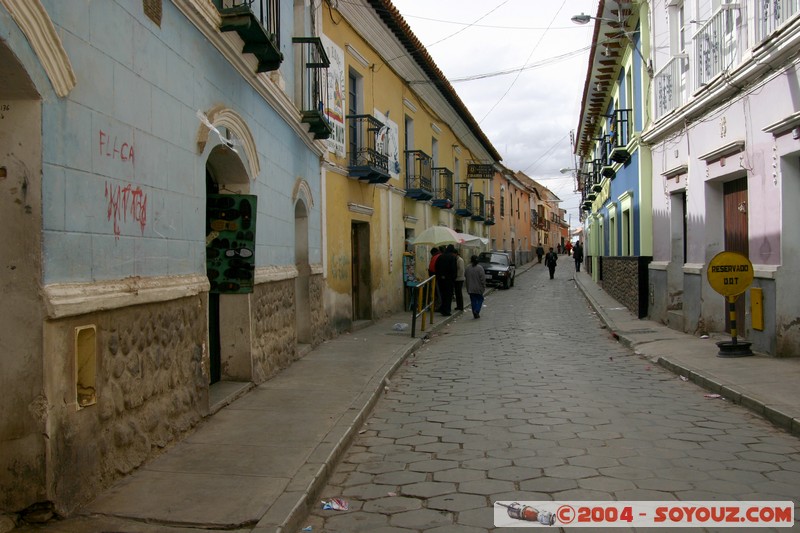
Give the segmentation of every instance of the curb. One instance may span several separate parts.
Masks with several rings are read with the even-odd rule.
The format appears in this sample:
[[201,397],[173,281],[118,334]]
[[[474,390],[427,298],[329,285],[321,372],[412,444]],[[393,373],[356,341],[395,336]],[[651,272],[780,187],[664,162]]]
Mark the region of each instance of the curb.
[[[766,404],[754,397],[736,390],[737,386],[733,384],[727,385],[721,383],[713,378],[678,364],[662,356],[658,356],[654,362],[663,368],[679,376],[684,376],[697,385],[713,393],[718,394],[735,404],[739,405],[760,416],[780,428],[785,430],[794,435],[800,436],[800,418],[795,418],[779,409]],[[613,337],[622,345],[635,352],[637,344],[633,338],[617,332],[616,324],[607,314],[602,307],[585,289],[582,282],[577,278],[573,278],[574,282]]]
[[[369,386],[360,396],[367,396],[351,421],[343,435],[336,443],[292,508],[287,517],[275,528],[275,533],[293,533],[299,529],[303,520],[307,517],[317,504],[320,494],[342,457],[355,439],[359,430],[367,419],[382,395],[388,379],[401,367],[406,359],[420,348],[433,333],[464,313],[455,311],[451,316],[431,325],[431,329],[425,332],[424,336],[415,338],[400,350],[400,354],[395,361],[386,365],[382,375],[371,382],[375,384],[371,391]],[[269,529],[273,525],[266,525]]]

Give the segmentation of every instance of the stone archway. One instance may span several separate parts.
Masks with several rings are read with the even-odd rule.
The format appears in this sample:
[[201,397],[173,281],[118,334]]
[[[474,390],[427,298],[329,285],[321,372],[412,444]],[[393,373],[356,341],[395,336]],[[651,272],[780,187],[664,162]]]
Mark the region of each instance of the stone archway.
[[293,199],[295,206],[295,264],[297,271],[297,277],[295,283],[295,317],[297,341],[298,345],[311,345],[313,340],[310,286],[311,274],[311,267],[309,257],[309,213],[313,206],[313,197],[308,183],[302,179],[298,179],[293,190]]
[[[252,346],[251,337],[252,327],[250,313],[250,294],[221,294],[212,290],[209,294],[208,328],[209,336],[209,375],[211,384],[223,381],[252,381]],[[211,149],[206,160],[206,195],[229,194],[248,194],[250,189],[250,179],[244,164],[235,151],[225,144],[218,144]],[[208,230],[210,226],[207,207],[206,222],[207,239],[212,237]]]
[[295,263],[298,274],[295,283],[296,334],[298,344],[312,344],[311,308],[310,303],[310,280],[311,268],[309,262],[308,223],[308,211],[303,200],[295,203]]

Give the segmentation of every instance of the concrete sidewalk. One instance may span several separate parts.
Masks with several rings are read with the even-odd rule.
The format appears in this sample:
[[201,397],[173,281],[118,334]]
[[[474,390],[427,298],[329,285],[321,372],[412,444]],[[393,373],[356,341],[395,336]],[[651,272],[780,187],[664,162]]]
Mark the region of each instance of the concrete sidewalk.
[[719,394],[727,400],[742,405],[796,435],[800,434],[800,358],[778,358],[761,355],[734,358],[718,356],[717,340],[731,340],[725,337],[703,339],[677,331],[656,322],[638,318],[626,308],[609,296],[586,272],[575,273],[576,285],[583,293],[613,335],[636,353],[694,382],[713,393]]
[[[128,532],[217,531],[296,532],[310,505],[318,505],[318,493],[383,392],[389,376],[434,333],[462,313],[456,312],[448,318],[437,315],[422,333],[417,322],[417,338],[411,338],[411,312],[389,316],[353,333],[344,334],[320,345],[272,379],[252,389],[200,423],[190,435],[107,490],[73,517],[39,526],[27,526],[20,531],[71,532],[124,531]],[[394,323],[408,323],[407,331],[394,330]]]
[[[73,518],[40,526],[27,526],[20,530],[80,533],[115,531],[134,533],[205,531],[245,531],[286,533],[299,531],[310,507],[319,505],[319,492],[381,395],[392,373],[425,342],[424,335],[435,334],[462,313],[456,312],[450,317],[435,316],[435,324],[412,339],[410,335],[410,313],[396,314],[322,344],[269,381],[256,387],[203,421],[189,436],[106,491]],[[800,359],[781,359],[759,356],[731,359],[718,358],[715,341],[700,339],[636,317],[606,293],[585,273],[577,273],[575,282],[612,333],[635,352],[735,402],[741,404],[800,436]],[[531,262],[518,268],[518,275],[544,266]],[[407,331],[394,331],[394,323],[409,323]]]

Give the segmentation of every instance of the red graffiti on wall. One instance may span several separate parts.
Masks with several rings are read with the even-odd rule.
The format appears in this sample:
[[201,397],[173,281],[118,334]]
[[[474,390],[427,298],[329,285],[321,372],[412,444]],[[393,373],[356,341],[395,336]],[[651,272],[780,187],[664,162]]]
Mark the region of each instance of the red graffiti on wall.
[[134,222],[138,223],[143,235],[147,220],[147,196],[140,187],[129,184],[124,187],[120,185],[114,185],[107,182],[105,185],[105,197],[107,201],[107,217],[109,221],[113,221],[113,226],[115,237],[119,240],[120,232],[119,222],[121,217],[123,223],[127,223],[127,218],[129,214]]
[[119,159],[124,162],[134,163],[134,149],[133,145],[123,141],[118,141],[117,136],[111,137],[104,130],[99,130],[99,149],[100,155],[113,159]]

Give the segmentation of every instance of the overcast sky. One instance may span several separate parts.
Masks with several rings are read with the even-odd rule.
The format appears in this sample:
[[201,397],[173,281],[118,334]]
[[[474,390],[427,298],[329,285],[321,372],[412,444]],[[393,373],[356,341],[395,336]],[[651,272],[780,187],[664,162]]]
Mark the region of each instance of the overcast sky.
[[578,226],[578,196],[574,193],[575,179],[558,171],[563,167],[575,167],[569,132],[577,127],[594,22],[584,26],[573,24],[569,17],[581,13],[596,15],[598,0],[392,0],[405,19],[457,92],[503,159],[503,165],[515,171],[522,171],[549,188],[562,199],[562,205],[571,215],[572,227]]

